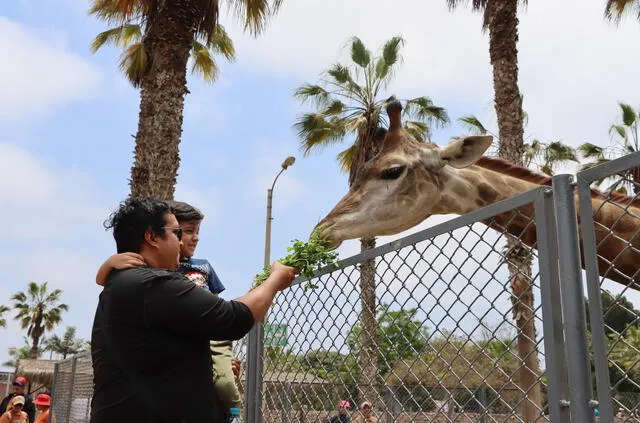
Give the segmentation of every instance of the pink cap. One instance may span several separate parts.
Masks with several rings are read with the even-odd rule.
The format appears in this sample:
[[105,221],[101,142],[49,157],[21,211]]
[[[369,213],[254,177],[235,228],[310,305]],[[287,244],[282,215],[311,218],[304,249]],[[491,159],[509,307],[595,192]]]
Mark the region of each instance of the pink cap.
[[338,408],[344,408],[349,409],[351,407],[349,401],[345,400],[341,400],[338,405]]

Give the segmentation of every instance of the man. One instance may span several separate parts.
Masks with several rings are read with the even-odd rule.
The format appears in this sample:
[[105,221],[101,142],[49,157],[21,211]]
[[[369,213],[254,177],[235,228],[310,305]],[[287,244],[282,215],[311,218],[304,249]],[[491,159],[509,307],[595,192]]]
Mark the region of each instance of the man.
[[[209,340],[241,339],[255,323],[264,317],[277,292],[288,287],[298,270],[276,263],[268,280],[236,301],[225,301],[198,287],[183,276],[173,271],[179,264],[182,230],[167,203],[147,198],[129,198],[113,213],[105,226],[112,229],[118,253],[131,252],[140,254],[147,266],[112,271],[101,294],[95,316],[91,343],[94,373],[94,394],[91,407],[91,423],[127,422],[138,423],[142,421],[199,423],[224,421],[224,411],[216,400],[212,377]],[[188,407],[176,407],[186,399],[185,394],[189,397]]]
[[378,419],[372,413],[372,406],[370,402],[364,400],[360,406],[358,415],[354,418],[353,423],[377,423]]
[[341,400],[338,404],[338,415],[331,417],[328,421],[328,423],[350,423],[351,419],[347,411],[351,408],[349,401],[345,400]]
[[23,411],[27,413],[30,423],[33,423],[35,418],[35,407],[33,403],[33,399],[28,395],[26,393],[26,387],[28,382],[26,378],[21,376],[15,378],[13,382],[12,388],[12,392],[4,398],[0,404],[0,415],[6,412],[11,400],[14,396],[20,396],[24,397],[25,401]]

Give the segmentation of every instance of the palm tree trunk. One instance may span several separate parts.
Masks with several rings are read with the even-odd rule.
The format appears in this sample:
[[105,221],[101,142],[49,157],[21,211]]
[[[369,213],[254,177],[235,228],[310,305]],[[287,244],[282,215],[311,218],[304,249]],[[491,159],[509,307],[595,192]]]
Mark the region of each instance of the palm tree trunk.
[[[489,28],[490,42],[489,48],[493,74],[495,97],[495,106],[499,129],[500,144],[499,149],[499,157],[521,166],[524,149],[523,132],[523,115],[521,97],[518,85],[518,67],[517,58],[518,24],[517,10],[518,0],[494,0],[488,2],[486,15]],[[538,382],[539,366],[536,345],[536,335],[534,317],[534,304],[531,283],[531,260],[529,250],[516,239],[508,237],[507,246],[510,277],[514,307],[514,316],[518,330],[518,352],[521,364],[516,376],[516,383],[522,392],[521,417],[526,423],[535,422],[542,408],[542,397],[540,385]]]
[[488,2],[487,8],[490,40],[490,58],[493,69],[493,77],[495,96],[495,106],[499,130],[500,145],[499,150],[499,156],[514,164],[522,165],[522,158],[524,150],[523,131],[523,118],[522,103],[518,83],[517,45],[518,37],[518,25],[517,10],[518,0],[494,0]]
[[[376,404],[378,397],[376,388],[377,382],[377,335],[378,327],[376,317],[375,267],[375,259],[370,259],[360,263],[360,286],[361,312],[360,316],[362,328],[360,343],[361,347],[359,357],[359,361],[362,371],[360,381],[360,389],[361,399],[370,401],[372,404]],[[365,251],[375,247],[375,238],[361,238],[361,251]]]
[[158,11],[148,23],[144,43],[150,62],[150,69],[141,82],[141,95],[138,130],[136,137],[134,164],[131,170],[131,195],[152,197],[164,200],[173,199],[179,164],[179,146],[182,129],[184,102],[184,97],[188,92],[186,85],[187,62],[196,28],[197,8],[189,0],[175,0],[171,2],[158,2]]

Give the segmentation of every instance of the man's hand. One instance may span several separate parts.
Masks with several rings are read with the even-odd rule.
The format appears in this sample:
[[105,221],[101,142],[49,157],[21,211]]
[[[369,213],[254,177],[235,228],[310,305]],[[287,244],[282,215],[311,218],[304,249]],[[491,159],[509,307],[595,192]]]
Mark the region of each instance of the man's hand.
[[289,287],[294,279],[295,279],[296,275],[300,273],[299,269],[292,267],[283,265],[283,264],[277,261],[273,263],[271,269],[271,273],[267,281],[274,284],[274,285],[279,292]]

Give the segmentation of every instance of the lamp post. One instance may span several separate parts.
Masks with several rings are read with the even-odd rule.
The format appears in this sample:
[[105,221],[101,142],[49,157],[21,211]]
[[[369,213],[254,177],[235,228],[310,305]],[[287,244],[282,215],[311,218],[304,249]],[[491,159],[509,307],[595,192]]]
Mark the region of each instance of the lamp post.
[[[247,423],[263,423],[262,408],[262,360],[264,348],[264,322],[262,321],[257,323],[249,333],[248,337],[247,374],[247,384],[245,392],[246,418]],[[280,175],[289,167],[295,163],[295,157],[289,156],[281,163],[281,169],[275,177],[271,186],[267,191],[267,202],[266,217],[265,240],[264,263],[265,268],[270,264],[271,228],[273,191],[276,183]]]

